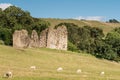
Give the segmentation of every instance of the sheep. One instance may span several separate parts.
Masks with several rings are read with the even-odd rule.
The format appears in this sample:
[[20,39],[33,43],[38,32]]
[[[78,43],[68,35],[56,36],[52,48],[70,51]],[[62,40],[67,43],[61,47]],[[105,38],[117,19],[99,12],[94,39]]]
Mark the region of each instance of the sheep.
[[103,70],[100,74],[100,75],[104,75],[105,73]]
[[75,72],[77,73],[81,73],[82,71],[83,70],[79,69]]
[[34,70],[36,69],[36,66],[31,66],[30,68]]
[[64,68],[60,67],[58,68],[57,69],[58,73],[59,72],[63,71],[63,69]]
[[5,73],[4,76],[6,78],[12,78],[13,75],[12,72],[9,71]]

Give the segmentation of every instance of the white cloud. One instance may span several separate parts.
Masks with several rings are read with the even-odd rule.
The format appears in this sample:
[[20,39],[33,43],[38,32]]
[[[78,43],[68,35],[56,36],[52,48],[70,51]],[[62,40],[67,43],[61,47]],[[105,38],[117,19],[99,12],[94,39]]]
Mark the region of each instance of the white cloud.
[[3,11],[4,10],[10,6],[12,6],[12,4],[8,3],[0,3],[0,7]]
[[84,17],[80,16],[75,18],[73,18],[78,20],[85,19]]
[[80,19],[89,20],[93,20],[100,21],[104,19],[104,17],[102,16],[88,16],[86,17],[80,16],[73,19],[82,20]]

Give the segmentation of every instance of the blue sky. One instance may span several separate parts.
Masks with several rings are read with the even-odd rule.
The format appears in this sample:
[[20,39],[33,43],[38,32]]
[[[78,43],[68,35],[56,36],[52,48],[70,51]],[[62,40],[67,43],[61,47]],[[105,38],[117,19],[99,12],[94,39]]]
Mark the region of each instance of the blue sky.
[[84,19],[89,19],[87,20],[91,19],[106,20],[114,18],[118,20],[120,20],[120,16],[119,18],[120,12],[120,0],[0,0],[0,4],[3,3],[1,4],[5,3],[15,5],[23,9],[24,10],[29,11],[33,17],[44,18],[67,18]]

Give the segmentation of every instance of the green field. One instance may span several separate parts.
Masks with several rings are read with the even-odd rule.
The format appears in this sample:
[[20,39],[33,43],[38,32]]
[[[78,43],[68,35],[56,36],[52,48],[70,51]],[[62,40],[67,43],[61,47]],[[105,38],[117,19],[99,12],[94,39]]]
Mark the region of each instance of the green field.
[[[72,53],[74,52],[55,50],[42,48],[38,49],[33,48],[25,49],[16,49],[12,47],[4,46],[0,45],[0,80],[9,80],[5,78],[3,78],[4,73],[8,71],[11,71],[13,74],[13,78],[9,79],[10,80],[120,80],[120,63],[113,62],[105,60],[98,59],[90,55],[83,53]],[[62,66],[63,70],[62,72],[57,72],[57,68]],[[81,69],[82,71],[80,74],[76,73],[77,68],[78,69]],[[30,66],[36,66],[36,70],[34,70],[30,69]],[[100,75],[100,74],[103,70],[105,73],[104,75]]]

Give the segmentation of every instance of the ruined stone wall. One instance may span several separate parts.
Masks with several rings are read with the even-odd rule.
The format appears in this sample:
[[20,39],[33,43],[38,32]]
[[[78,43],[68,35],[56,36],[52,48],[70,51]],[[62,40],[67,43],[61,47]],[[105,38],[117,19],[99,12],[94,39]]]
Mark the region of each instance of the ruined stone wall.
[[33,29],[30,39],[29,46],[27,47],[39,47],[39,40],[37,32],[34,30]]
[[30,38],[28,36],[28,32],[26,30],[22,30],[20,31],[16,30],[13,35],[13,47],[20,48],[24,48],[28,47],[30,40]]
[[39,47],[46,47],[47,45],[47,39],[48,33],[48,29],[44,30],[43,30],[40,35],[39,40]]
[[48,30],[47,42],[47,46],[46,47],[48,48],[57,49],[57,40],[58,42],[57,37],[57,30],[50,28]]
[[48,32],[47,47],[50,48],[62,50],[67,50],[67,30],[65,26],[61,26],[56,29],[49,29]]
[[32,48],[36,47],[40,48],[38,47],[43,47],[62,50],[67,50],[67,30],[65,26],[61,26],[56,29],[51,28],[47,28],[47,29],[42,31],[39,37],[37,33],[34,29],[32,32],[31,36],[29,36],[27,31],[25,30],[19,30],[21,31],[16,30],[13,35],[13,47],[20,48],[34,47]]
[[59,27],[57,28],[58,36],[58,43],[59,41],[58,45],[58,49],[67,50],[67,41],[68,37],[67,32],[67,28],[64,26]]

